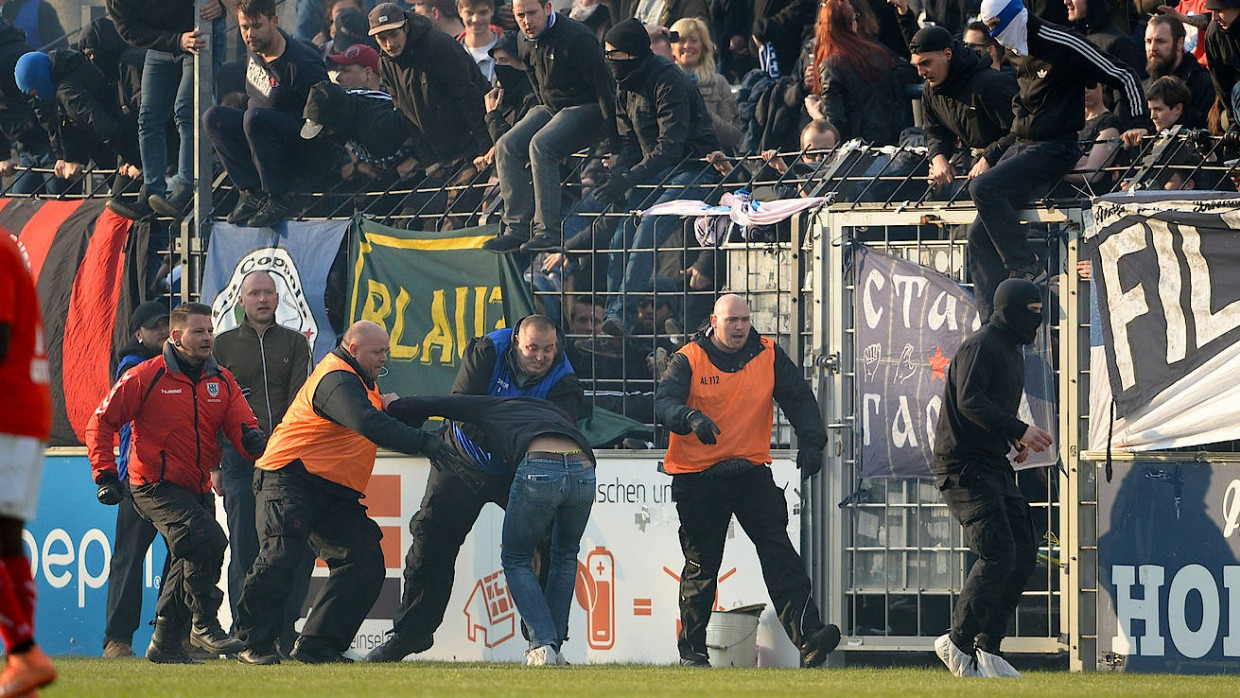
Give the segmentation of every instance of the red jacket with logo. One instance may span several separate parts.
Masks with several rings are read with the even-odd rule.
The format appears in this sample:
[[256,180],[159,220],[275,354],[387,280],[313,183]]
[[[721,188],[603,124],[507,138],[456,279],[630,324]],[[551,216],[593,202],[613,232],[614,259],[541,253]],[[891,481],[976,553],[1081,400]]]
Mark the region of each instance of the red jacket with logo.
[[95,479],[103,472],[117,473],[114,451],[115,436],[123,424],[133,421],[128,472],[130,484],[136,486],[162,481],[172,482],[199,495],[211,489],[210,472],[220,461],[220,451],[217,436],[222,430],[240,454],[246,452],[241,443],[242,423],[256,427],[257,421],[232,374],[209,357],[196,384],[180,371],[171,344],[165,344],[163,353],[132,368],[120,379],[90,419],[84,436]]

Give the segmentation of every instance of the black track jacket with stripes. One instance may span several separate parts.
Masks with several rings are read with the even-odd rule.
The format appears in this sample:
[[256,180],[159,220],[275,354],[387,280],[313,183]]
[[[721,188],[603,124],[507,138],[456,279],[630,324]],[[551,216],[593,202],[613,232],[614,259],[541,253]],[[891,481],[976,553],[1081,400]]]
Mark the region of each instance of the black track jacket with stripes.
[[1126,128],[1143,128],[1153,130],[1140,80],[1135,72],[1117,59],[1101,51],[1076,31],[1044,21],[1030,13],[1027,26],[1029,55],[1019,55],[1008,49],[1007,56],[1016,71],[1020,90],[1013,103],[1014,118],[1007,145],[1017,139],[1044,140],[1075,137],[1084,124],[1084,84],[1088,81],[1097,81],[1116,88],[1119,95],[1117,113]]

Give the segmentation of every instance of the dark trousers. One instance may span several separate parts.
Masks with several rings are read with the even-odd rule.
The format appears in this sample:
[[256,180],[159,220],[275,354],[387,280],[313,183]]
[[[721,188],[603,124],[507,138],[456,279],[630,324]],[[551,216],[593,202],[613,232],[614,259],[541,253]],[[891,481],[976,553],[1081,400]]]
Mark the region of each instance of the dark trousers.
[[474,526],[483,507],[489,501],[506,508],[512,481],[512,476],[487,475],[477,490],[449,469],[431,468],[420,510],[412,517],[409,525],[412,543],[405,560],[403,589],[400,608],[393,621],[394,631],[406,637],[432,636],[442,623],[454,581],[456,560],[465,539]]
[[[224,489],[223,502],[228,525],[230,557],[227,573],[228,597],[234,621],[238,616],[238,608],[246,577],[258,553],[259,546],[256,525],[255,470],[253,462],[240,455],[229,443],[222,448],[221,468]],[[306,545],[303,557],[285,600],[281,636],[286,639],[295,639],[293,627],[298,618],[307,595],[315,558],[310,548]]]
[[202,116],[204,129],[235,187],[245,190],[262,190],[274,195],[283,195],[293,190],[298,177],[320,168],[307,168],[307,163],[327,163],[328,146],[323,139],[305,140],[300,137],[301,120],[272,109],[257,108],[244,110],[213,105]]
[[781,623],[794,645],[802,648],[807,637],[824,627],[817,607],[811,596],[811,583],[800,557],[787,535],[788,517],[784,492],[775,484],[769,467],[757,466],[737,475],[719,477],[701,473],[673,475],[672,492],[680,522],[680,541],[686,562],[681,576],[680,591],[681,628],[678,643],[681,658],[707,654],[706,629],[716,598],[717,579],[731,517],[735,515],[745,533],[755,545],[767,589]]
[[139,512],[150,521],[167,542],[170,559],[156,606],[156,616],[177,627],[188,626],[191,620],[205,624],[215,622],[223,594],[218,587],[227,540],[214,515],[214,496],[210,493],[196,494],[170,481],[132,487],[133,502]]
[[1017,607],[1026,584],[1036,565],[1037,547],[1028,504],[1016,485],[1014,474],[1005,464],[989,464],[975,463],[965,467],[961,474],[941,477],[939,487],[944,503],[963,527],[965,540],[969,548],[977,557],[956,600],[951,631],[952,641],[961,649],[970,650],[974,645],[988,652],[997,653],[1009,620]]
[[995,165],[969,183],[969,190],[978,214],[968,233],[969,265],[981,319],[988,319],[993,309],[993,295],[998,285],[1009,276],[1009,272],[1034,263],[1037,257],[1027,239],[1027,227],[1021,223],[1016,210],[1033,196],[1053,184],[1071,170],[1080,157],[1080,146],[1074,138],[1040,141],[1020,140],[1009,148]]
[[[104,638],[104,646],[111,640],[131,645],[133,634],[140,625],[142,600],[143,570],[145,556],[157,533],[156,528],[137,511],[131,497],[127,496],[118,504],[114,543],[109,571]],[[129,487],[125,484],[126,493]]]
[[330,569],[327,581],[320,590],[301,633],[301,642],[311,642],[341,653],[349,648],[357,631],[379,594],[385,573],[378,525],[368,517],[358,492],[308,473],[297,460],[276,471],[256,470],[255,477],[259,553],[246,578],[235,625],[238,637],[251,649],[264,653],[271,652],[281,629],[282,610],[307,545]]

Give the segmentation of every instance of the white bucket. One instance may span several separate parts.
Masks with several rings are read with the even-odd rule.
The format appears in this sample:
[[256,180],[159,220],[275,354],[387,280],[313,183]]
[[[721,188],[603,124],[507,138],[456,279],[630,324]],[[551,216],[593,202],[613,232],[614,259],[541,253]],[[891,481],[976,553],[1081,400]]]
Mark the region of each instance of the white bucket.
[[749,609],[730,611],[716,611],[712,613],[706,629],[706,642],[711,665],[715,667],[755,667],[757,663],[757,633],[762,605],[759,605],[758,614]]

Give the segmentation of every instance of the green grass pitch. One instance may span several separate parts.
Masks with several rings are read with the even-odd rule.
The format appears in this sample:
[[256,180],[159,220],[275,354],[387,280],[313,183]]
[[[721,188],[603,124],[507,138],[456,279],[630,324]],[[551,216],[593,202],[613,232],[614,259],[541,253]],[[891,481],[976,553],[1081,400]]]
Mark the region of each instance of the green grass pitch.
[[874,695],[905,696],[1091,696],[1234,696],[1240,689],[1240,677],[1148,675],[1107,673],[1027,672],[1021,680],[956,679],[941,668],[856,668],[805,670],[781,669],[685,669],[667,666],[605,665],[529,668],[513,664],[477,663],[407,662],[397,665],[354,665],[310,666],[291,662],[272,667],[249,667],[225,660],[208,661],[202,666],[158,666],[141,659],[112,660],[77,658],[58,658],[59,681],[40,692],[47,698],[67,697],[176,696],[203,698],[211,696],[324,697],[431,695],[460,696],[650,696],[749,695],[770,697]]

